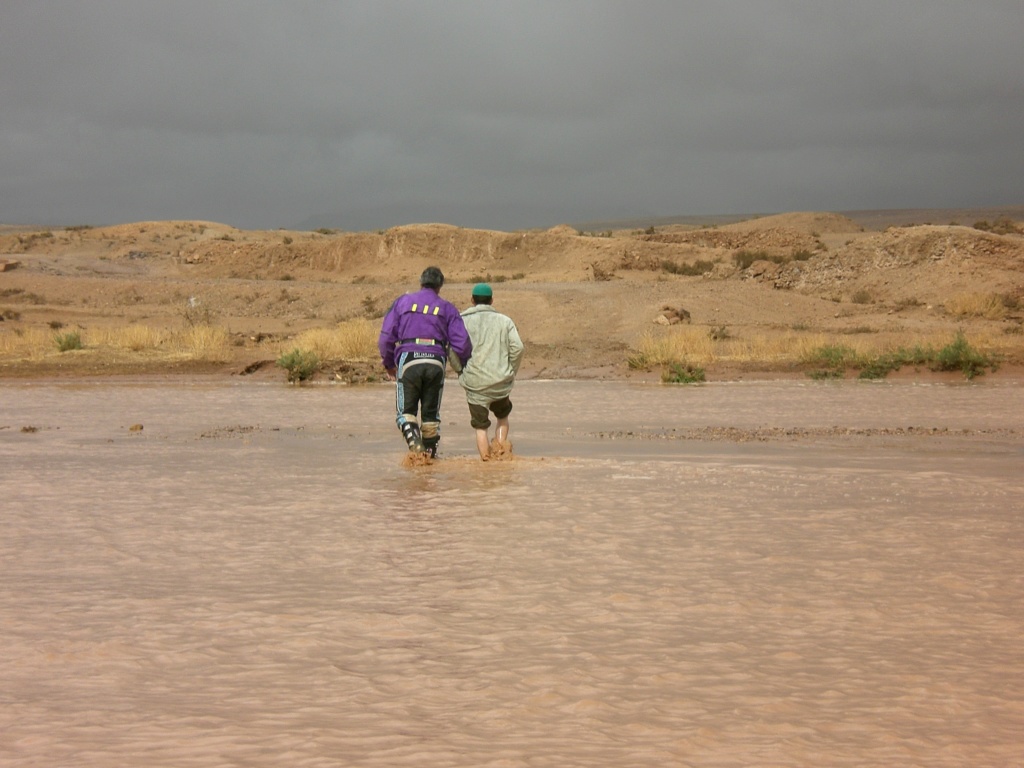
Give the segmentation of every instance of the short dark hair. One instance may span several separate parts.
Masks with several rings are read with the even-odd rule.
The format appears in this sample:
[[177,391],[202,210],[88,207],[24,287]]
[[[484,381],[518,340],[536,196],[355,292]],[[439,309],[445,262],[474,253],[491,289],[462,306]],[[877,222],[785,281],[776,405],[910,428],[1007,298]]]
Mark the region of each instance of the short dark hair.
[[492,296],[485,296],[473,295],[472,300],[474,305],[484,304],[488,305],[492,304],[493,298]]
[[439,268],[431,266],[426,268],[423,272],[420,278],[420,285],[424,287],[430,287],[439,290],[443,286],[445,278],[443,274]]

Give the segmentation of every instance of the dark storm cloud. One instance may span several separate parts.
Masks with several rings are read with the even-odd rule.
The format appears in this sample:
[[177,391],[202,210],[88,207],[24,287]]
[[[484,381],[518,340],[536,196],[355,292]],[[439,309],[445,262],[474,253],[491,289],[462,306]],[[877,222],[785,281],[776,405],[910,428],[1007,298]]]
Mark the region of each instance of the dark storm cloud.
[[786,210],[966,206],[1020,203],[1024,192],[1024,48],[1018,40],[1024,14],[1019,2],[872,1],[840,4],[789,1],[679,2],[269,2],[265,0],[35,2],[15,0],[0,8],[0,222],[90,223],[173,218],[213,219],[248,227],[290,226],[302,222],[366,229],[424,220],[506,229],[603,218]]

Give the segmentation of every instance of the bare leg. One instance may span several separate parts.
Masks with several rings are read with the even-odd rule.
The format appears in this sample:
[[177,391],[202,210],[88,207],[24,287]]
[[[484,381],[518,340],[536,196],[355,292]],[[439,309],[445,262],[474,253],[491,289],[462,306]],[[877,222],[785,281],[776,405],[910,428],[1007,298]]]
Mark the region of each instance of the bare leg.
[[487,461],[489,457],[489,448],[488,433],[486,429],[476,429],[476,440],[478,451],[482,461]]
[[499,443],[505,443],[508,441],[509,425],[509,418],[497,418],[496,437]]

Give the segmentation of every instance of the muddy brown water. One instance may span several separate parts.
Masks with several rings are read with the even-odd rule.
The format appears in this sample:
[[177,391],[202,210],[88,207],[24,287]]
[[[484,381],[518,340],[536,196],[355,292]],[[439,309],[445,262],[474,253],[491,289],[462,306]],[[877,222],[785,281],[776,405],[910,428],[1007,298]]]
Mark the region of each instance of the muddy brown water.
[[687,387],[603,382],[527,381],[517,386],[512,420],[513,462],[479,463],[463,399],[454,381],[445,395],[441,460],[430,468],[404,469],[389,386],[289,388],[277,382],[202,380],[0,383],[0,766],[1011,766],[1024,764],[1024,388],[1014,383],[963,384],[756,382]]

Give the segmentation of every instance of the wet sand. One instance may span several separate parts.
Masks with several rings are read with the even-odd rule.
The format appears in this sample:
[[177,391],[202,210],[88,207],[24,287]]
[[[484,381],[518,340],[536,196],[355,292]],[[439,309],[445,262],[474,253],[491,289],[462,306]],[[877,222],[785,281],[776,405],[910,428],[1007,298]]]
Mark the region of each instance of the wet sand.
[[754,382],[682,387],[603,382],[521,382],[513,396],[514,461],[479,463],[461,391],[451,382],[444,405],[441,460],[426,468],[405,469],[388,386],[291,388],[244,380],[166,380],[0,384],[0,766],[577,766],[1012,766],[1024,755],[1024,582],[1019,563],[1024,537],[1024,389],[1018,383],[938,384],[838,382]]

